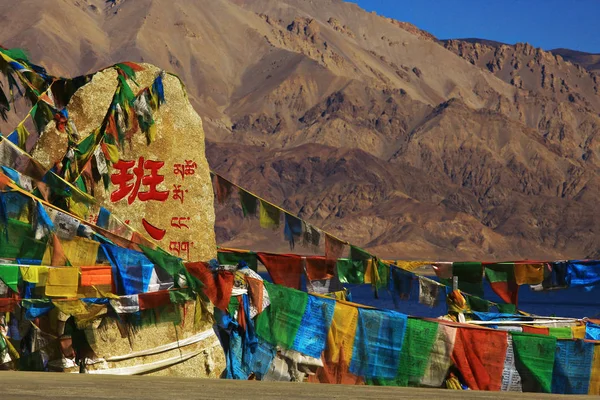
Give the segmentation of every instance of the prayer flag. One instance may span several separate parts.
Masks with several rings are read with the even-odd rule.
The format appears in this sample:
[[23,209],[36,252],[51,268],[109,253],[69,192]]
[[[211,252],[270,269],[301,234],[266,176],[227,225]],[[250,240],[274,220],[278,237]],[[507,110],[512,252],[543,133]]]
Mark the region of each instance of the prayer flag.
[[336,301],[331,299],[308,295],[308,302],[292,347],[296,351],[314,358],[320,358],[326,346],[327,338],[334,312]]
[[514,271],[516,282],[519,285],[529,284],[530,285],[534,285],[542,283],[544,276],[544,264],[527,264],[515,263],[514,267]]
[[49,297],[61,297],[70,298],[77,297],[79,278],[79,268],[75,267],[53,267],[48,269],[48,275],[45,290],[45,295]]
[[511,332],[515,357],[515,365],[521,377],[524,392],[538,392],[551,393],[552,379],[556,345],[556,338],[549,336],[535,335],[524,333]]
[[438,325],[437,335],[432,347],[428,362],[421,380],[421,385],[429,387],[441,387],[448,374],[449,369],[453,363],[451,356],[452,356],[456,338],[457,328],[441,324]]
[[458,276],[458,288],[462,291],[469,294],[480,297],[484,297],[483,288],[483,271],[482,264],[478,262],[455,262],[453,265],[453,276]]
[[282,346],[285,349],[293,349],[293,345],[307,307],[308,297],[307,293],[277,285],[263,282],[268,291],[271,304],[256,318],[256,333],[269,344]]
[[302,277],[304,269],[304,262],[301,256],[296,255],[260,253],[257,253],[257,257],[266,268],[274,283],[299,290],[301,287]]
[[515,266],[511,263],[502,264],[485,264],[485,274],[487,279],[490,283],[492,289],[505,303],[516,304],[518,303],[518,293],[519,287],[517,284],[514,270]]
[[557,341],[556,354],[552,379],[552,393],[563,394],[588,394],[594,350],[594,344],[580,340],[570,341]]
[[278,228],[280,224],[280,217],[281,213],[279,209],[271,204],[261,199],[260,202],[260,214],[259,221],[261,227],[266,229],[273,228]]
[[477,390],[483,390],[500,391],[502,382],[502,376],[508,343],[507,340],[507,333],[502,331],[465,328],[459,328],[457,334],[452,357],[464,380],[470,389]]
[[358,320],[350,370],[353,374],[367,378],[389,379],[395,377],[398,371],[401,351],[403,345],[408,319],[407,315],[392,311],[366,309],[358,308]]

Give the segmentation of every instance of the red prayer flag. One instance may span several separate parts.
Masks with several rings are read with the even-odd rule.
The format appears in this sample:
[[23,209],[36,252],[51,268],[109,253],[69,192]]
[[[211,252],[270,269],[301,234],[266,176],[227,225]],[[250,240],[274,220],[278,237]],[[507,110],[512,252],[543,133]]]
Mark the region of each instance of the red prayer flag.
[[329,235],[330,234],[325,234],[325,258],[335,260],[342,257],[345,245],[343,242],[334,237]]
[[249,290],[249,294],[253,305],[256,307],[258,314],[262,312],[264,285],[263,281],[247,276],[246,277],[246,281],[248,285]]
[[257,257],[266,268],[275,284],[281,285],[300,290],[301,288],[301,281],[303,270],[303,261],[302,256],[286,254],[280,254],[257,253]]
[[139,301],[139,306],[140,310],[153,309],[165,305],[170,304],[171,302],[168,290],[162,290],[156,292],[142,293],[138,295]]
[[502,376],[508,343],[507,340],[507,332],[502,331],[464,328],[458,328],[456,338],[452,355],[452,359],[459,370],[465,382],[470,389],[477,390],[499,391],[501,388]]
[[544,335],[549,336],[549,328],[545,327],[544,328],[540,327],[526,326],[525,324],[523,327],[523,332],[526,333]]
[[328,259],[327,257],[317,256],[313,256],[311,257],[306,257],[306,269],[307,275],[309,280],[324,280],[333,278],[335,274],[335,270],[337,259]]
[[228,305],[231,297],[231,293],[234,283],[234,274],[228,271],[220,271],[215,275],[205,263],[201,262],[196,262],[194,263],[186,263],[185,266],[189,273],[198,279],[204,284],[203,291],[215,306],[216,307],[222,310],[227,310]]

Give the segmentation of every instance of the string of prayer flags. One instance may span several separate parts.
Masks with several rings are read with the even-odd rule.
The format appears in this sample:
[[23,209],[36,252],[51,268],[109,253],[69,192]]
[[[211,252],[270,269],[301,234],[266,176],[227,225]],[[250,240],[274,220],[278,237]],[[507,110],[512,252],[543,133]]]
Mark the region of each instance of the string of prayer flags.
[[81,266],[81,286],[101,286],[106,285],[110,286],[112,283],[112,270],[110,266]]
[[109,260],[112,266],[113,281],[115,285],[116,294],[130,295],[147,292],[148,287],[151,278],[154,265],[144,254],[136,251],[106,244],[102,244],[101,246],[106,256]]
[[594,348],[594,352],[592,360],[592,364],[588,391],[588,395],[593,395],[597,396],[600,395],[600,345],[595,343]]
[[505,303],[516,304],[518,303],[518,296],[519,286],[517,283],[515,275],[515,266],[511,263],[501,263],[497,264],[485,264],[485,275],[490,284],[492,289]]
[[328,363],[344,365],[349,368],[353,353],[354,343],[356,336],[356,332],[358,320],[358,308],[338,301],[335,305],[334,313],[327,339],[327,351],[325,355],[325,362]]
[[188,272],[203,284],[203,292],[214,305],[217,308],[221,310],[227,310],[232,294],[232,289],[234,285],[235,277],[233,273],[229,271],[223,271],[219,273],[213,273],[205,263],[201,262],[195,262],[193,263],[186,263],[185,266]]
[[259,221],[262,228],[269,229],[274,229],[279,227],[281,214],[280,210],[276,207],[265,201],[260,199]]
[[284,213],[284,235],[285,239],[289,242],[291,250],[293,250],[295,246],[296,240],[301,237],[302,233],[302,220],[288,213]]

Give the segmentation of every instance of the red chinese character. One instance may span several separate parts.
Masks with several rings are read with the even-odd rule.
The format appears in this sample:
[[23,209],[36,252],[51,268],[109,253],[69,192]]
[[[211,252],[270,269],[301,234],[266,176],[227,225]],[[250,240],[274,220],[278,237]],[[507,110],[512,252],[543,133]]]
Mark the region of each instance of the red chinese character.
[[[157,190],[157,186],[164,181],[164,176],[158,175],[158,171],[165,163],[161,161],[144,160],[144,157],[140,157],[137,164],[133,170],[133,175],[129,171],[135,165],[135,161],[126,161],[120,160],[113,165],[119,172],[115,174],[111,175],[111,182],[119,186],[118,189],[111,193],[111,201],[115,202],[119,201],[129,194],[127,201],[129,205],[135,201],[136,197],[141,201],[155,200],[164,202],[168,199],[169,191],[161,191]],[[141,184],[148,186],[148,190],[143,192],[139,192]],[[133,185],[129,183],[135,176],[135,181]],[[149,170],[149,174],[145,175],[145,170]]]
[[[155,161],[149,160],[144,163],[144,167],[146,170],[150,170],[150,175],[145,175],[142,179],[142,183],[148,187],[148,192],[140,192],[138,197],[141,201],[154,200],[163,202],[167,200],[169,195],[169,191],[158,191],[156,186],[163,182],[164,182],[164,176],[158,174],[158,170],[164,165],[164,161]],[[144,160],[141,157],[140,160]]]
[[111,193],[111,201],[114,202],[120,201],[122,199],[133,189],[133,185],[128,183],[134,176],[128,172],[135,165],[135,161],[128,161],[120,160],[112,166],[119,171],[119,173],[111,175],[111,181],[114,185],[118,185],[120,187],[118,189]]

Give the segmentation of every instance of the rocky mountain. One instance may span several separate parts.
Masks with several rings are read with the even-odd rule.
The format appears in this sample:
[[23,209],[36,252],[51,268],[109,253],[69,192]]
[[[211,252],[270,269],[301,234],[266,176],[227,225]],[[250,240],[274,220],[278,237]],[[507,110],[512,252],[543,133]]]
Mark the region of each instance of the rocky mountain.
[[[62,0],[50,3],[33,0],[0,0],[0,43],[6,47],[28,48],[34,61],[61,75],[78,75],[123,60],[151,62],[179,74],[187,86],[193,104],[204,120],[209,162],[214,170],[343,238],[385,257],[452,259],[581,258],[598,254],[600,214],[595,209],[600,190],[600,75],[555,53],[539,50],[523,43],[513,46],[469,40],[442,41],[412,25],[366,12],[356,5],[338,0],[131,0]],[[285,250],[286,243],[273,237],[282,234],[259,229],[256,221],[242,220],[240,207],[234,201],[218,207],[216,234],[220,244],[264,250]]]

